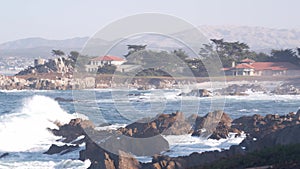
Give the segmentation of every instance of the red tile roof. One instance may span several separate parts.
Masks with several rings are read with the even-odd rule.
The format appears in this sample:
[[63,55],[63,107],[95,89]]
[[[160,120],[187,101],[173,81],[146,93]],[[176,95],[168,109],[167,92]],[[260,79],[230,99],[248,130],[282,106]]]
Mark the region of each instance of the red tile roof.
[[254,69],[256,68],[249,64],[238,64],[238,66],[237,64],[235,68],[238,69]]
[[255,61],[251,59],[247,58],[245,59],[244,59],[240,62],[249,63],[254,63]]
[[111,56],[105,55],[107,56],[101,56],[91,59],[93,61],[123,61],[125,60],[121,58],[116,56]]
[[226,70],[239,69],[254,69],[255,71],[266,70],[275,70],[273,71],[280,70],[300,70],[300,67],[291,63],[287,62],[255,62],[250,64],[244,63],[238,64],[234,67],[228,68],[224,68],[221,70],[228,71]]
[[220,70],[227,71],[233,69],[231,68],[223,68]]
[[300,68],[297,66],[291,63],[287,62],[255,62],[251,64],[255,69],[256,70],[300,70]]

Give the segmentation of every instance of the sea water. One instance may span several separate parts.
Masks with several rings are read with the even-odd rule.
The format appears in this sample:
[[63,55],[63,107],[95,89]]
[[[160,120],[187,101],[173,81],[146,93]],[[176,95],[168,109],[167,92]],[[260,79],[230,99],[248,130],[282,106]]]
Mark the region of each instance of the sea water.
[[[83,143],[78,150],[62,155],[50,155],[42,154],[53,144],[63,145],[59,142],[59,138],[50,133],[46,128],[57,128],[54,122],[66,123],[73,118],[88,118],[94,122],[99,130],[115,129],[126,125],[144,117],[154,117],[160,113],[170,113],[178,111],[182,111],[188,116],[195,113],[202,116],[215,108],[211,104],[216,101],[221,104],[216,108],[221,108],[234,119],[245,115],[262,114],[260,115],[273,114],[285,114],[291,112],[295,112],[299,109],[300,101],[300,96],[282,95],[269,95],[258,93],[253,93],[248,96],[230,96],[226,97],[218,96],[210,98],[182,97],[177,95],[181,92],[177,90],[149,90],[145,91],[131,90],[116,90],[103,89],[99,90],[69,91],[39,91],[35,90],[21,91],[0,91],[0,154],[9,153],[9,155],[0,159],[0,169],[7,169],[16,168],[29,169],[34,168],[38,169],[45,168],[87,168],[90,164],[89,160],[83,161],[79,161],[79,151],[85,148]],[[228,149],[231,145],[238,144],[245,138],[245,134],[239,137],[234,137],[234,132],[227,139],[213,140],[196,137],[190,135],[170,136],[162,136],[170,143],[170,150],[162,153],[173,157],[191,154],[193,152],[202,152],[206,151]],[[149,157],[136,157],[141,161],[145,162],[152,159]],[[67,101],[56,101],[57,96]],[[111,124],[108,126],[103,126],[100,124]],[[68,102],[71,98],[74,102]]]

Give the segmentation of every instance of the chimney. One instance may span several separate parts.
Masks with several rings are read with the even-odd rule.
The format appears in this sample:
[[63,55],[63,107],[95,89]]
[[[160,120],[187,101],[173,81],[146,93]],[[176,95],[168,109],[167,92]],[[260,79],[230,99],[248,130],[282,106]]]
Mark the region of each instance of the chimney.
[[235,67],[236,66],[235,61],[232,61],[232,67]]

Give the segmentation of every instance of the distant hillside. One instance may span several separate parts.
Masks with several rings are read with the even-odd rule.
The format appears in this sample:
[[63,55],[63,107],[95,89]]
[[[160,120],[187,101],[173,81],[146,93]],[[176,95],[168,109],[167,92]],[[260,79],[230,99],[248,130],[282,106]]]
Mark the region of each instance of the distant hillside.
[[[199,26],[199,28],[208,39],[217,38],[224,38],[225,41],[238,41],[246,43],[254,50],[267,52],[271,49],[293,48],[300,47],[300,30],[292,29],[294,30],[280,29],[276,29],[260,27],[238,26]],[[87,37],[83,37],[81,38],[75,38],[63,40],[49,40],[41,38],[30,38],[18,40],[0,44],[0,56],[16,56],[32,58],[40,57],[45,58],[51,57],[51,49],[59,49],[64,51],[67,53],[73,50],[80,51],[89,38]],[[140,43],[147,44],[151,48],[171,49],[179,48],[178,43],[174,43],[172,40],[157,36],[148,36],[144,35],[142,39],[126,41],[121,43],[122,46],[116,46],[113,53],[120,56],[127,53],[126,43],[132,43],[130,44]],[[100,43],[102,48],[103,47],[110,43],[100,39],[93,39],[93,41],[89,47],[92,55],[96,55]],[[194,34],[188,30],[176,34],[187,39]],[[188,42],[191,44],[200,42],[202,37],[196,42]]]
[[293,48],[300,47],[300,29],[276,29],[261,27],[237,26],[200,26],[199,28],[207,37],[212,38],[224,38],[225,41],[238,41],[246,43],[250,46],[250,48],[256,51],[269,51],[270,49],[274,49]]
[[88,37],[85,37],[81,38],[76,38],[61,40],[51,40],[40,38],[30,38],[22,39],[14,41],[7,42],[0,45],[0,55],[3,56],[10,56],[33,57],[40,57],[47,58],[51,56],[51,50],[54,49],[59,49],[68,52],[72,50],[80,50],[85,43],[88,39]]
[[80,38],[76,38],[61,40],[51,40],[40,38],[30,38],[22,39],[14,41],[4,43],[0,45],[0,49],[24,49],[40,47],[59,47],[68,48],[81,47],[88,39],[88,37],[84,37]]

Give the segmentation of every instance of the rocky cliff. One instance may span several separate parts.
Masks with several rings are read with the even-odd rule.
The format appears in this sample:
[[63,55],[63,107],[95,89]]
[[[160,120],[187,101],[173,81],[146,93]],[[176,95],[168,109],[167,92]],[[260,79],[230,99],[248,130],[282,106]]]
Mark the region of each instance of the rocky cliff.
[[[78,119],[74,119],[69,124],[59,125],[59,130],[50,130],[55,134],[64,138],[63,142],[70,143],[79,136],[84,135],[85,137],[80,140],[73,146],[59,146],[52,145],[46,153],[51,154],[55,152],[59,153],[71,151],[79,144],[83,142],[87,143],[84,150],[80,152],[80,160],[90,159],[92,163],[90,168],[105,168],[122,169],[126,168],[137,169],[175,169],[198,168],[209,168],[221,159],[226,162],[226,159],[231,160],[238,156],[246,158],[254,152],[263,152],[277,146],[292,146],[300,143],[299,130],[300,132],[300,111],[282,116],[275,115],[259,116],[261,115],[246,116],[233,120],[225,113],[220,111],[215,111],[202,117],[194,115],[186,119],[183,114],[179,112],[171,114],[161,114],[154,118],[134,123],[117,130],[103,131],[95,130],[94,126],[90,121]],[[159,155],[160,151],[165,150],[168,146],[167,142],[161,137],[155,137],[155,140],[148,142],[143,140],[143,138],[151,138],[158,136],[163,133],[168,134],[175,134],[194,133],[195,136],[201,135],[200,129],[209,129],[206,124],[214,124],[215,128],[211,130],[210,138],[215,139],[223,138],[228,136],[228,131],[239,133],[244,131],[247,135],[246,139],[239,145],[231,146],[229,150],[218,151],[199,153],[192,153],[191,155],[182,157],[171,157]],[[142,163],[137,161],[131,154],[145,155],[156,152],[151,163]],[[249,164],[239,164],[245,166],[255,167],[257,165],[249,163]],[[300,165],[300,161],[294,160],[293,165]],[[273,162],[271,166],[275,168],[277,162]],[[142,139],[133,139],[135,138],[142,138]],[[266,163],[258,163],[261,165]],[[192,120],[194,125],[191,125]]]
[[72,73],[74,69],[74,65],[73,67],[75,61],[73,60],[69,57],[68,58],[62,57],[58,57],[60,58],[50,59],[44,62],[46,63],[36,65],[33,67],[31,66],[24,70],[19,72],[17,75],[24,75],[42,73],[46,74],[49,73]]

